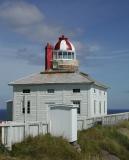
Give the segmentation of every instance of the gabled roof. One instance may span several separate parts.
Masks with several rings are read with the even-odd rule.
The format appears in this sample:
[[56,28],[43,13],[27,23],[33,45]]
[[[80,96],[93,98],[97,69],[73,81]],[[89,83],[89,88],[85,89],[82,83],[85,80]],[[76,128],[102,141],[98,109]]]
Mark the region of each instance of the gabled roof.
[[107,89],[108,87],[94,80],[87,74],[80,72],[55,72],[51,71],[53,72],[42,72],[31,75],[28,76],[17,80],[13,82],[10,82],[9,85],[29,85],[46,84],[68,84],[75,83],[75,84],[79,83],[94,84],[98,86],[100,86]]

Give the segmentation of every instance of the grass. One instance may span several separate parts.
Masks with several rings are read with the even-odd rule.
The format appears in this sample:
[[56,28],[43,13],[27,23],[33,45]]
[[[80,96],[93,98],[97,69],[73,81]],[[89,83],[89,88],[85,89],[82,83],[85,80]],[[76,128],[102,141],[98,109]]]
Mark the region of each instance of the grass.
[[66,140],[61,137],[53,137],[49,134],[40,136],[34,138],[30,137],[27,138],[24,142],[13,145],[13,150],[10,152],[4,152],[1,147],[0,150],[0,159],[11,160],[23,160],[21,159],[28,160],[104,160],[105,154],[104,156],[105,150],[109,155],[113,155],[117,157],[121,160],[128,160],[129,154],[129,121],[125,121],[115,126],[105,127],[101,126],[97,126],[93,128],[87,130],[79,131],[78,134],[78,142],[80,145],[82,150],[79,154]]

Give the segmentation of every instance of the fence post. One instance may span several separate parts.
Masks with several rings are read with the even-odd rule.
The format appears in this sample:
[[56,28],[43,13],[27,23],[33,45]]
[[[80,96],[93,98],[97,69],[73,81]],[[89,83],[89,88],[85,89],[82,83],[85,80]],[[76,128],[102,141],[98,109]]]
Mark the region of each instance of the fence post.
[[[1,138],[2,144],[5,145],[5,129],[6,128],[2,127],[2,131],[1,135],[2,133]],[[2,123],[3,125],[3,122]],[[7,140],[6,139],[6,141],[7,141]]]
[[42,127],[43,128],[42,122],[39,122],[38,127],[38,135],[42,134],[42,129],[43,131]]
[[8,142],[8,149],[11,150],[12,150],[12,144],[13,140],[12,142],[13,136],[12,138],[13,134],[13,128],[11,124],[10,125],[8,128],[8,139],[9,137]]
[[25,133],[24,138],[26,138],[29,134],[29,129],[27,121],[25,124],[24,122],[24,129]]
[[47,133],[51,133],[51,120],[49,120],[47,131]]
[[87,126],[86,119],[84,119],[83,124],[83,129],[86,129]]

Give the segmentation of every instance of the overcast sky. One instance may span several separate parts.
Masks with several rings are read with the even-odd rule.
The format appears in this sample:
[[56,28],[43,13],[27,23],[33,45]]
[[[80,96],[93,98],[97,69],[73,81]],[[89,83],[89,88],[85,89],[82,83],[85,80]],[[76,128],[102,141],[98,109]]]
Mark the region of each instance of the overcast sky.
[[8,87],[8,82],[12,81],[32,73],[42,71],[44,66],[44,48],[47,42],[50,42],[54,45],[57,41],[58,37],[63,34],[68,37],[75,46],[78,58],[80,62],[80,70],[90,74],[94,78],[110,86],[108,93],[108,108],[125,108],[129,109],[129,0],[52,0],[45,1],[41,0],[0,0],[0,108],[5,108],[5,101],[12,98],[12,87]]

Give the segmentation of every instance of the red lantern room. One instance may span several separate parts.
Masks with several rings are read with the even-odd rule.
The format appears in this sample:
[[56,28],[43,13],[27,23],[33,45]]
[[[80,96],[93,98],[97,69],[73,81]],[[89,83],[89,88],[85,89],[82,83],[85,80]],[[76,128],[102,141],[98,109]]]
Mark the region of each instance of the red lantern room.
[[76,58],[75,53],[75,48],[72,43],[67,39],[69,38],[64,37],[64,36],[63,34],[60,38],[59,36],[59,39],[55,46],[53,56],[54,61],[56,59],[71,60]]
[[46,58],[44,59],[46,59],[45,63],[46,61],[45,69],[48,70],[70,70],[68,71],[72,70],[76,70],[78,67],[78,63],[76,59],[76,54],[74,45],[63,35],[60,37],[59,37],[58,41],[55,46],[54,48],[53,48],[49,46],[47,50],[47,46],[46,49]]

